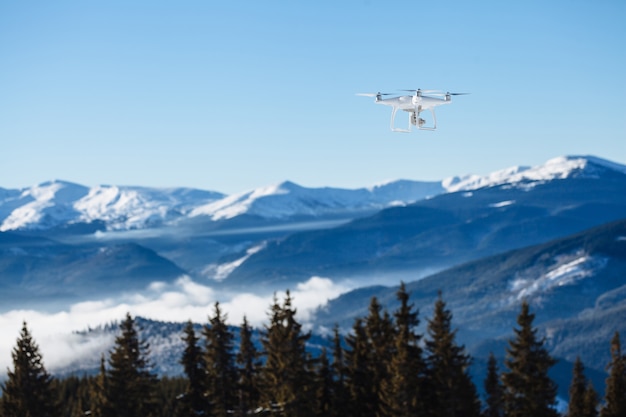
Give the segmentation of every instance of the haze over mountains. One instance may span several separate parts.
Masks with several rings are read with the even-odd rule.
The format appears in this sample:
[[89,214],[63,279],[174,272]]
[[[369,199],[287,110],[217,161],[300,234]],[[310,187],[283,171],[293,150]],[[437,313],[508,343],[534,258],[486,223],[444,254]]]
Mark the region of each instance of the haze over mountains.
[[216,191],[118,186],[89,187],[62,181],[52,181],[21,190],[0,189],[0,312],[27,308],[56,311],[74,303],[109,298],[154,287],[155,281],[168,288],[187,285],[208,286],[221,294],[235,294],[242,291],[265,293],[293,289],[315,276],[343,286],[343,295],[331,300],[308,320],[314,329],[330,328],[336,322],[348,331],[355,316],[362,315],[371,296],[378,296],[386,306],[393,308],[395,291],[400,279],[407,283],[424,322],[439,290],[450,305],[463,342],[479,357],[494,349],[501,352],[522,298],[529,299],[553,353],[571,361],[579,353],[590,367],[601,373],[608,353],[609,333],[626,330],[620,318],[626,311],[626,166],[592,156],[557,157],[537,167],[512,167],[484,176],[468,175],[435,182],[400,180],[360,189],[308,188],[287,182],[227,196]]

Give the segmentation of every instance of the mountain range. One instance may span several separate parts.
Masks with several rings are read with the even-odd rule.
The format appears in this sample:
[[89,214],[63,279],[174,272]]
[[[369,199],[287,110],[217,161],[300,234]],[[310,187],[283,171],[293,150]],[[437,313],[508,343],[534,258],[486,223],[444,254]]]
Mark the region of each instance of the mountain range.
[[227,291],[258,289],[273,291],[289,289],[314,276],[328,277],[335,282],[348,282],[353,289],[330,301],[310,320],[314,329],[327,329],[337,323],[348,332],[355,317],[363,315],[372,296],[379,298],[384,306],[393,310],[398,282],[405,281],[424,323],[440,290],[452,311],[459,338],[477,358],[485,358],[490,350],[502,355],[522,299],[529,300],[551,353],[572,362],[578,354],[592,370],[601,373],[608,360],[608,342],[613,331],[626,332],[622,318],[626,309],[626,166],[593,156],[557,157],[535,167],[512,167],[483,176],[468,175],[430,182],[401,180],[353,190],[333,188],[307,188],[288,182],[227,196],[220,192],[182,188],[168,189],[116,186],[89,187],[58,180],[19,190],[0,189],[0,305],[6,310],[29,307],[43,308],[145,288],[153,282],[173,282],[182,275]]

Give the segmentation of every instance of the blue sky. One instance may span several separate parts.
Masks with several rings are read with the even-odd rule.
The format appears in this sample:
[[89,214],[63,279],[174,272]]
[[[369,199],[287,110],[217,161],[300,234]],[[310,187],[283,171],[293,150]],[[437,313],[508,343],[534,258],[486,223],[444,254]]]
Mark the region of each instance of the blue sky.
[[[469,173],[482,174],[515,165],[536,165],[559,155],[593,154],[626,165],[626,1],[578,1],[324,1],[109,1],[30,1],[0,2],[0,188],[21,188],[56,178],[91,185],[186,186],[233,193],[288,180],[310,187],[329,186],[355,188],[393,179],[436,180]],[[401,134],[389,131],[390,110],[354,93],[415,88],[472,92],[437,110],[438,131]]]

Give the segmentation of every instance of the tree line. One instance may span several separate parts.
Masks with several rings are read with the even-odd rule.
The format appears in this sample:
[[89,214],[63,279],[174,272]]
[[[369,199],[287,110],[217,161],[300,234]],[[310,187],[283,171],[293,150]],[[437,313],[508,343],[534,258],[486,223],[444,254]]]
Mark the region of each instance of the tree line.
[[[283,301],[274,298],[258,347],[252,340],[253,330],[244,317],[240,330],[239,345],[235,346],[233,330],[226,325],[227,318],[217,302],[199,336],[190,320],[185,326],[182,337],[185,347],[181,360],[185,376],[159,379],[152,371],[149,345],[139,337],[136,322],[130,314],[120,323],[120,331],[107,358],[101,357],[99,374],[55,379],[46,371],[41,354],[25,322],[12,352],[13,366],[2,386],[0,417],[79,417],[201,416],[214,417],[263,415],[282,417],[406,417],[410,416],[439,417],[556,417],[556,384],[548,377],[548,371],[556,362],[547,351],[533,324],[534,317],[527,302],[523,301],[501,371],[493,353],[489,358],[482,401],[468,371],[472,358],[457,341],[451,313],[440,293],[431,318],[427,320],[426,334],[418,334],[419,316],[402,283],[397,293],[399,308],[390,314],[375,297],[371,299],[366,316],[356,318],[350,332],[344,338],[335,325],[331,346],[315,357],[306,346],[312,333],[303,331],[288,291]],[[605,394],[602,400],[584,374],[584,366],[578,358],[574,364],[567,417],[626,417],[626,357],[622,352],[619,335],[615,333],[610,345],[611,353]]]

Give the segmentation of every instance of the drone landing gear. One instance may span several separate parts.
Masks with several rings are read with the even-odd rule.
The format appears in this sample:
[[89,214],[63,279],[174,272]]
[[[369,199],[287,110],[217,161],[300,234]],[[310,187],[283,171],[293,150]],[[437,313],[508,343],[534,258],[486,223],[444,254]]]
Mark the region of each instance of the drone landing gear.
[[407,133],[411,132],[411,125],[409,122],[409,126],[408,129],[404,129],[398,128],[395,127],[395,118],[398,107],[394,107],[392,112],[391,121],[390,127],[393,132],[398,132]]

